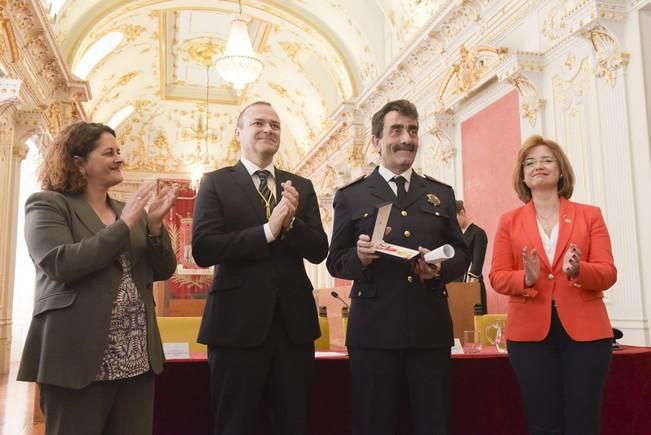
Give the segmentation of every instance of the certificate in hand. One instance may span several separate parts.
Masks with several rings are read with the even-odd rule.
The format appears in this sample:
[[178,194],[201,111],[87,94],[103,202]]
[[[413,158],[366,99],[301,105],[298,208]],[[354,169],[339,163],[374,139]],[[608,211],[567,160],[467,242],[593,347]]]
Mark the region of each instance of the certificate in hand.
[[[368,232],[371,234],[371,241],[375,246],[376,253],[396,259],[408,261],[415,260],[420,255],[420,251],[389,243],[384,241],[384,237],[392,206],[392,203],[384,203],[377,206],[372,215],[368,216],[369,225],[373,225],[372,230]],[[433,264],[441,262],[454,257],[454,248],[450,245],[446,244],[424,255],[424,260],[428,263]]]

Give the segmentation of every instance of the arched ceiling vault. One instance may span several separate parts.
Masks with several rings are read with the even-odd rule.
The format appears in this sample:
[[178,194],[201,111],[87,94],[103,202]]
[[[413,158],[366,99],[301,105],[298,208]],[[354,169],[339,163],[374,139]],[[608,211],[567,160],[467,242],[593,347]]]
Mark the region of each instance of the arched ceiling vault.
[[231,20],[237,16],[239,8],[234,0],[67,0],[53,22],[54,30],[65,57],[74,71],[96,42],[107,36],[119,35],[117,45],[91,69],[85,78],[90,84],[93,98],[84,106],[92,121],[107,122],[122,109],[133,108],[117,129],[130,170],[186,173],[200,162],[214,168],[231,162],[238,156],[238,145],[233,138],[236,116],[244,105],[255,100],[267,100],[275,106],[283,125],[282,144],[277,163],[291,170],[331,125],[330,115],[344,102],[354,100],[383,70],[408,37],[403,27],[411,22],[411,35],[417,32],[416,19],[407,12],[412,4],[436,9],[442,0],[404,0],[249,0],[242,2],[244,16],[248,17],[251,40],[265,65],[261,77],[238,94],[228,83],[223,82],[212,65],[225,47]]

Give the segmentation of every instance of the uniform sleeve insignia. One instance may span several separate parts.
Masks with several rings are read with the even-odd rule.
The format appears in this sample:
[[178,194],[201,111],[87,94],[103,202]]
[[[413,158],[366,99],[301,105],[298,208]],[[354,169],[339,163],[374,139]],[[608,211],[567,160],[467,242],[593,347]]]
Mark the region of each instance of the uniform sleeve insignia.
[[429,194],[426,194],[427,200],[427,202],[431,203],[434,206],[439,206],[441,202],[439,198],[435,194],[431,193],[427,193]]

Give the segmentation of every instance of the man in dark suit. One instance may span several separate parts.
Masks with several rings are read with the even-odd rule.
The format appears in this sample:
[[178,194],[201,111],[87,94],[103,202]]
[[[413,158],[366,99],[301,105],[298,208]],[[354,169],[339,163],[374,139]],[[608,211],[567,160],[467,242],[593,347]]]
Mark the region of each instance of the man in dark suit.
[[[368,177],[357,180],[337,192],[334,201],[334,227],[327,267],[332,275],[353,281],[350,297],[352,301],[347,334],[347,345],[350,358],[353,402],[353,435],[394,435],[396,431],[403,379],[408,387],[414,434],[449,434],[449,406],[450,348],[453,343],[452,326],[444,284],[454,279],[467,269],[467,249],[455,216],[455,198],[452,188],[431,178],[417,175],[412,167],[419,146],[417,109],[410,101],[398,100],[386,104],[372,119],[372,141],[380,156],[380,165]],[[377,205],[386,202],[393,202],[388,224],[392,230],[384,237],[386,242],[426,252],[447,243],[454,247],[456,256],[442,264],[428,265],[420,259],[413,263],[378,256],[370,239],[368,220]]]
[[244,109],[239,116],[235,133],[241,144],[241,162],[205,175],[199,189],[194,212],[192,248],[196,263],[203,267],[215,265],[215,275],[208,297],[197,341],[208,345],[208,361],[210,366],[214,416],[214,433],[221,435],[243,435],[253,433],[263,398],[269,403],[273,434],[307,434],[307,419],[314,354],[314,340],[320,335],[312,289],[304,267],[304,259],[316,264],[327,256],[327,237],[323,229],[315,191],[309,180],[275,168],[271,160],[279,148],[281,128],[279,117],[268,102],[255,102]]
[[[463,237],[469,250],[471,263],[469,269],[463,275],[454,280],[460,282],[480,282],[480,299],[481,303],[479,307],[482,315],[487,313],[487,300],[486,289],[482,272],[488,243],[486,232],[480,227],[475,224],[467,216],[464,204],[462,200],[456,200],[456,207],[457,219],[463,234]],[[477,315],[477,305],[475,305],[475,312]]]

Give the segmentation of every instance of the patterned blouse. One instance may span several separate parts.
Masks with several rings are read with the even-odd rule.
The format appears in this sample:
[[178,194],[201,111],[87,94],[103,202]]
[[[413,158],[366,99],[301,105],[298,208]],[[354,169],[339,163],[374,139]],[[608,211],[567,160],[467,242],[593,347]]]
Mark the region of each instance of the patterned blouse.
[[124,252],[117,258],[123,270],[123,274],[113,306],[111,319],[108,334],[108,340],[96,380],[101,381],[121,379],[137,376],[150,370],[147,346],[147,324],[145,307],[131,275],[131,260],[128,252]]

